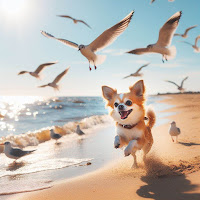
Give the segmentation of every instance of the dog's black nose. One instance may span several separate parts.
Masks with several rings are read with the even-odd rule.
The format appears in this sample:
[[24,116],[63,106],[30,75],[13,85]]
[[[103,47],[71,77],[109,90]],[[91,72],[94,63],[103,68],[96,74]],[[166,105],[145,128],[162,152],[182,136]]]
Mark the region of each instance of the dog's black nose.
[[120,110],[124,110],[124,105],[119,105],[118,108]]

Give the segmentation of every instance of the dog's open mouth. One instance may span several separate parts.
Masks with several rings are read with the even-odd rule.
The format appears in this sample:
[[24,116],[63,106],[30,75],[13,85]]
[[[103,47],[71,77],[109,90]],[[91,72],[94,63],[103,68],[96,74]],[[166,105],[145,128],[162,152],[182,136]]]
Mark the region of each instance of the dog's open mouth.
[[132,111],[132,109],[131,109],[127,111],[120,111],[119,114],[121,115],[121,119],[126,119]]

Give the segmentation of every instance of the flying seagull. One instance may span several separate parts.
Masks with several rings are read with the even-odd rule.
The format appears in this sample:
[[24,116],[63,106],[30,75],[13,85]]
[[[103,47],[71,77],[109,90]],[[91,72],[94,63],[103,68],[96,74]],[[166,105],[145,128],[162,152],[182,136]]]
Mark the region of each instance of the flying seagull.
[[6,156],[12,159],[16,159],[15,160],[14,162],[16,162],[16,160],[20,158],[29,154],[30,154],[36,150],[26,151],[21,150],[23,149],[17,148],[12,147],[11,143],[8,141],[6,142],[4,144],[0,144],[0,145],[4,145],[4,152]]
[[185,77],[182,81],[180,86],[174,82],[172,81],[167,80],[166,82],[172,83],[172,84],[176,85],[178,90],[180,90],[181,93],[184,92],[185,88],[184,90],[183,85],[184,81],[188,79],[188,75],[187,77]]
[[188,44],[192,46],[194,50],[194,52],[199,53],[200,53],[200,47],[197,46],[198,40],[200,39],[200,35],[198,36],[197,36],[195,40],[195,44],[194,45],[188,42],[184,41],[179,41],[187,44]]
[[39,86],[39,88],[47,87],[48,86],[52,87],[56,90],[59,90],[59,85],[57,84],[68,71],[70,67],[68,67],[68,68],[58,75],[54,80],[54,81],[45,85]]
[[148,45],[146,48],[140,48],[132,50],[127,52],[128,53],[139,55],[150,53],[158,53],[162,55],[162,61],[172,59],[176,56],[176,48],[175,46],[167,47],[171,45],[171,44],[174,33],[176,30],[180,19],[182,14],[181,10],[180,12],[175,13],[174,15],[170,17],[160,30],[159,35],[159,37],[157,43]]
[[45,67],[58,63],[56,62],[47,62],[49,63],[45,63],[40,65],[39,66],[34,72],[22,71],[18,73],[18,75],[22,75],[23,74],[28,73],[32,76],[36,78],[40,79],[40,74],[42,71],[42,69],[43,71]]
[[176,143],[178,143],[178,135],[180,135],[181,131],[180,132],[180,128],[176,127],[176,123],[174,120],[171,124],[169,131],[169,133],[172,139],[172,142],[174,142],[173,136],[174,137],[176,137]]
[[[167,0],[170,2],[174,2],[176,0]],[[151,4],[155,2],[155,0],[151,0]]]
[[73,18],[71,16],[65,15],[56,15],[59,17],[72,19],[75,25],[76,24],[79,22],[84,24],[88,27],[91,28],[85,21]]
[[128,26],[130,22],[133,15],[134,11],[133,11],[122,20],[118,23],[110,28],[106,30],[98,37],[92,42],[88,45],[79,45],[75,43],[64,39],[56,38],[52,35],[43,31],[40,33],[48,38],[51,38],[59,41],[63,43],[80,51],[82,55],[86,57],[88,59],[89,63],[89,70],[91,70],[90,63],[92,63],[94,64],[94,68],[96,69],[96,65],[100,65],[101,64],[105,61],[106,57],[105,55],[97,55],[94,53],[104,48],[113,43],[116,38],[123,33]]
[[174,34],[174,36],[180,36],[184,38],[187,38],[189,36],[187,35],[190,30],[196,27],[197,27],[197,25],[193,25],[195,26],[192,26],[186,29],[184,33],[185,34]]
[[52,128],[50,131],[50,137],[55,140],[56,140],[56,144],[57,144],[57,140],[61,138],[63,136],[57,133],[56,134]]
[[142,70],[142,68],[146,67],[151,63],[148,63],[144,65],[139,68],[136,72],[129,75],[123,78],[124,79],[125,79],[132,76],[133,77],[139,77],[144,75],[142,73],[138,73]]

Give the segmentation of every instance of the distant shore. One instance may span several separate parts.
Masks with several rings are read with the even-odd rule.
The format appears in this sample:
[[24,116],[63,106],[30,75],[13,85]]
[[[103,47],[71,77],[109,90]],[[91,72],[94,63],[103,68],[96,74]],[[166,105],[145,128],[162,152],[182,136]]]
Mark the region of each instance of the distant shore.
[[15,196],[10,199],[23,200],[42,200],[46,199],[51,200],[57,199],[62,200],[74,200],[81,199],[88,200],[101,199],[130,200],[134,199],[138,200],[142,199],[171,200],[200,200],[200,194],[200,139],[199,135],[200,131],[200,100],[200,94],[184,94],[178,95],[172,94],[165,97],[169,97],[158,103],[167,103],[174,106],[164,112],[172,112],[173,116],[167,117],[169,121],[173,120],[177,122],[177,126],[181,129],[181,133],[178,144],[172,143],[170,136],[168,135],[169,123],[164,124],[153,129],[154,143],[152,150],[149,154],[147,163],[145,165],[140,161],[139,163],[140,169],[130,169],[133,160],[130,156],[113,162],[102,168],[94,172],[82,176],[59,182],[51,188],[41,191],[33,192]]

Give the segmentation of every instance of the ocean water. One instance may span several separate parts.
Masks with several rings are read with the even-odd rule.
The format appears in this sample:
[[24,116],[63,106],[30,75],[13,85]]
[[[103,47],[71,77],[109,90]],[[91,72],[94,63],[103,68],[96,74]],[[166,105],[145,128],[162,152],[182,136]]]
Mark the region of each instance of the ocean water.
[[[49,187],[53,184],[53,181],[80,175],[99,168],[115,157],[118,152],[114,151],[113,144],[113,139],[115,134],[113,120],[107,115],[108,111],[105,107],[105,103],[101,97],[61,97],[46,99],[39,97],[32,97],[0,97],[0,143],[7,140],[12,141],[13,146],[19,146],[28,149],[37,149],[34,153],[18,160],[18,165],[13,164],[11,159],[7,158],[3,153],[3,149],[0,145],[0,155],[1,159],[0,166],[0,195],[10,194]],[[162,113],[161,111],[170,107],[169,105],[155,103],[162,98],[155,96],[151,96],[147,98],[147,105],[151,104],[154,108],[157,116],[157,125],[167,122],[163,118],[171,113]],[[55,131],[63,135],[59,144],[55,144],[55,141],[50,140],[49,131],[54,126]],[[86,135],[80,137],[75,132],[78,123]],[[86,164],[91,161],[91,166]]]

